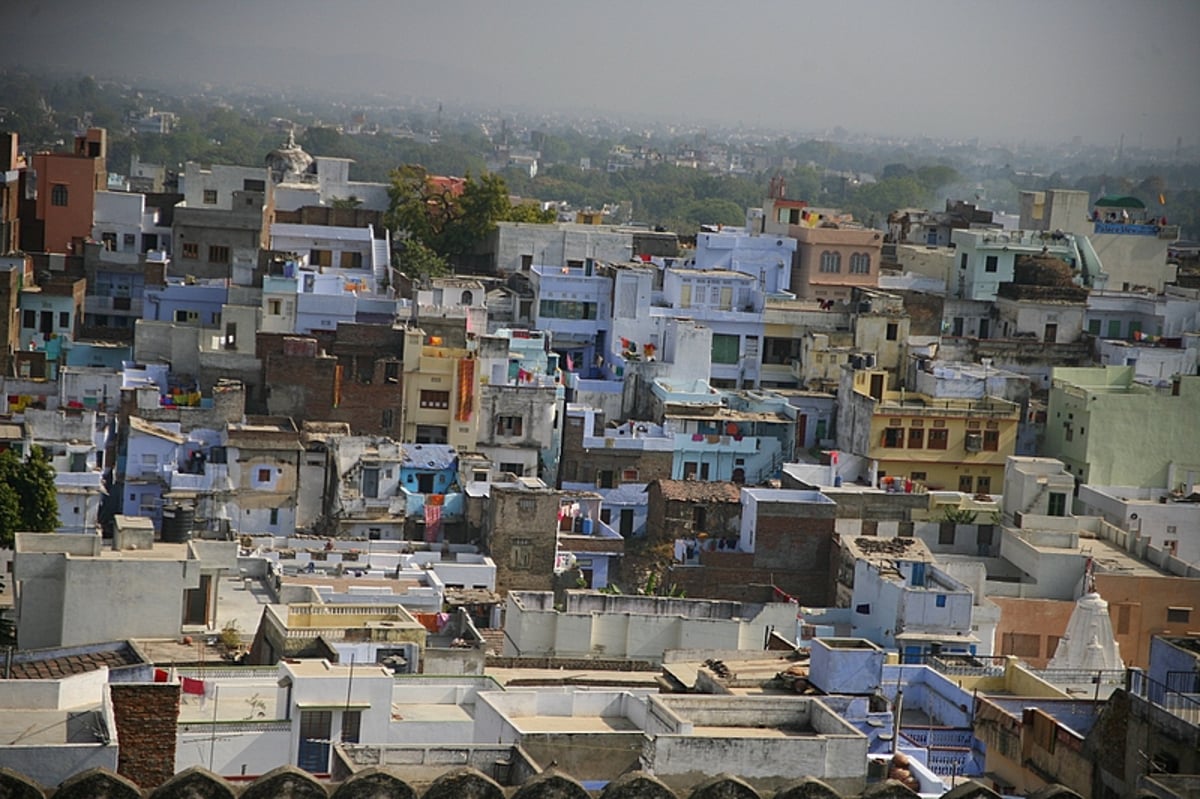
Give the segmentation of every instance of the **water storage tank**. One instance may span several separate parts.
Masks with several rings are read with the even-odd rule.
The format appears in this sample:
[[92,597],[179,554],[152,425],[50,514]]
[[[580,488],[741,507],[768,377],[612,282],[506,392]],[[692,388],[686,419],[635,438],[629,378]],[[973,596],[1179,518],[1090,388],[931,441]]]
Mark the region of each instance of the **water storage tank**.
[[195,515],[194,508],[173,504],[163,506],[163,515],[161,540],[166,543],[182,543],[190,540],[194,526]]

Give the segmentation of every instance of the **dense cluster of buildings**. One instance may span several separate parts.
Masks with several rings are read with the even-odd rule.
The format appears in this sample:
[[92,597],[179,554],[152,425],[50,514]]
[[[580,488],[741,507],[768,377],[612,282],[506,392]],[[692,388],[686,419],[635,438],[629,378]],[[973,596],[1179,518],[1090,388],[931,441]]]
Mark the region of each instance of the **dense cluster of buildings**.
[[[257,167],[187,164],[171,193],[111,191],[103,129],[86,131],[70,152],[22,154],[15,133],[3,137],[0,195],[0,447],[24,456],[41,447],[56,470],[57,534],[19,532],[4,557],[15,640],[0,681],[0,764],[71,797],[73,775],[146,789],[181,779],[204,793],[253,777],[262,795],[375,779],[372,767],[437,796],[608,789],[604,796],[686,795],[713,779],[784,796],[806,777],[844,794],[994,796],[1068,789],[1084,797],[1196,795],[1200,753],[1200,290],[1177,285],[1166,250],[1178,233],[1131,199],[1065,191],[1025,194],[1016,226],[968,204],[896,211],[884,232],[789,196],[778,179],[741,229],[703,228],[692,245],[663,230],[577,223],[500,223],[472,259],[474,273],[410,281],[384,222],[387,187],[350,180],[348,160],[308,156],[291,137]],[[152,166],[136,163],[138,175],[161,189]],[[477,770],[444,777],[450,763]]]

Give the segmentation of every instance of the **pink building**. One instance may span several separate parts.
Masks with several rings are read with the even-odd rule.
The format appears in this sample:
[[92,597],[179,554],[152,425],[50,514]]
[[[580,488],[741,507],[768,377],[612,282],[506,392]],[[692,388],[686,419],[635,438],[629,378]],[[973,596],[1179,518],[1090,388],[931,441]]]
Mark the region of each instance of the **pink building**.
[[876,287],[878,283],[883,233],[869,229],[840,227],[835,223],[823,223],[829,226],[811,227],[800,225],[790,225],[788,235],[797,240],[796,260],[792,273],[791,291],[803,299],[838,300],[850,298],[854,287]]

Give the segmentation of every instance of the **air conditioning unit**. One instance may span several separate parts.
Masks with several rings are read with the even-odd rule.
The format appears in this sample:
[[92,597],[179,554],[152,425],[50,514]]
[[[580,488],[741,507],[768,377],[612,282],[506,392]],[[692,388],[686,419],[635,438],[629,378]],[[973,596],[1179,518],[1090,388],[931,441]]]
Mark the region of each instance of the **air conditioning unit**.
[[982,450],[982,433],[967,433],[965,440],[965,449],[969,452],[978,452]]

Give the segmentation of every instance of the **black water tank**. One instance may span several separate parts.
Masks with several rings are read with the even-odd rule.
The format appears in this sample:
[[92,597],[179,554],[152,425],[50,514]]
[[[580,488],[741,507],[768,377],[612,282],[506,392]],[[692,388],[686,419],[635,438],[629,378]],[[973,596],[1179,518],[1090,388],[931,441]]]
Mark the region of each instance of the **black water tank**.
[[161,541],[168,543],[182,543],[190,540],[194,526],[195,513],[193,508],[174,504],[172,505],[164,505],[163,510],[162,532]]

